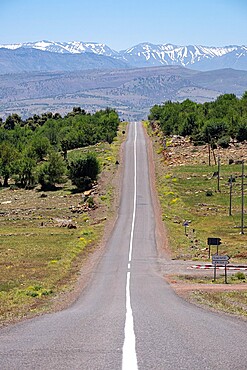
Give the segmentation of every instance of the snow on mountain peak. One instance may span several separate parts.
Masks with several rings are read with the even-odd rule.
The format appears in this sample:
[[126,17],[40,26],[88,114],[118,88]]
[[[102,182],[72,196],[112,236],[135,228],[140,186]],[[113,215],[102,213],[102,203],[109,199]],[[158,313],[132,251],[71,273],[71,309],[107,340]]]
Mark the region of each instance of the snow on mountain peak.
[[[232,45],[221,47],[197,45],[190,45],[184,46],[174,45],[169,43],[165,44],[154,44],[147,42],[141,43],[124,50],[118,52],[112,49],[103,43],[77,41],[61,42],[43,40],[41,41],[0,45],[0,48],[5,48],[13,50],[23,47],[24,48],[32,48],[55,53],[68,53],[75,54],[92,53],[110,57],[127,62],[132,66],[140,67],[147,66],[174,65],[190,66],[197,65],[204,63],[204,68],[206,63],[215,60],[223,60],[223,58],[229,55],[236,60],[241,57],[242,59],[247,56],[247,46],[242,46]],[[231,66],[229,60],[227,63]],[[247,61],[245,65],[247,70]]]

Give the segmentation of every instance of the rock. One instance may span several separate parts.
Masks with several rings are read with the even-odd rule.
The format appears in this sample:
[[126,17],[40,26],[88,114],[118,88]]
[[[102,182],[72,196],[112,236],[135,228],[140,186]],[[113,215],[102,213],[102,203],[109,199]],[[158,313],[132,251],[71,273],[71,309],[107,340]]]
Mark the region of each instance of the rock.
[[92,193],[93,189],[89,189],[91,190],[84,191],[83,193],[85,197],[89,197]]
[[66,226],[70,229],[76,229],[77,227],[77,226],[71,223]]
[[56,219],[57,223],[58,221],[58,226],[61,227],[66,227],[70,229],[76,229],[77,227],[72,221],[71,219]]

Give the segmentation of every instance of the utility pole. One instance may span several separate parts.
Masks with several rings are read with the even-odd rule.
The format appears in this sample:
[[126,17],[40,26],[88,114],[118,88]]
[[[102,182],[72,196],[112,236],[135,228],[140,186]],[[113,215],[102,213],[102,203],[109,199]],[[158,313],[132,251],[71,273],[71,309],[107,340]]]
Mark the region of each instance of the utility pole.
[[218,156],[218,172],[217,181],[218,179],[217,184],[217,189],[219,193],[220,191],[220,156]]
[[229,216],[232,216],[232,175],[231,175],[229,180],[230,184],[230,195],[229,210]]
[[208,165],[211,166],[211,157],[210,148],[211,144],[209,142],[208,145]]
[[244,235],[244,160],[242,160],[242,167],[241,184],[241,230],[240,234]]

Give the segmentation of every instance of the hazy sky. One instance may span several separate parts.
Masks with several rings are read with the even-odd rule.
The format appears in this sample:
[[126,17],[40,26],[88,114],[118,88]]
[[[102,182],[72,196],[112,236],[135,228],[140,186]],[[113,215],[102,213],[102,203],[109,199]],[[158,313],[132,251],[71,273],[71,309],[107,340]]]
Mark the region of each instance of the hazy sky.
[[161,43],[171,43],[179,45],[199,44],[210,46],[222,46],[235,44],[242,45],[247,45],[247,0],[139,0],[29,0],[0,0],[1,29],[0,34],[0,44],[31,41],[47,40],[58,41],[91,41],[104,43],[116,50],[122,50],[142,42]]

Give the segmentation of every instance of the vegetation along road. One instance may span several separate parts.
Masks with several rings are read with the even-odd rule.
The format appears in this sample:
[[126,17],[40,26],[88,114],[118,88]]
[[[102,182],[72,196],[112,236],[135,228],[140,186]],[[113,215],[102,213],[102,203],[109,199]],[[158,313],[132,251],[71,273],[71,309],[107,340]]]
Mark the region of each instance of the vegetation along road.
[[158,260],[155,229],[157,225],[150,187],[150,173],[148,163],[147,141],[141,123],[130,124],[124,152],[124,168],[120,206],[117,220],[113,231],[108,241],[106,250],[93,274],[89,284],[75,303],[70,307],[60,312],[48,314],[3,328],[0,332],[0,369],[7,369],[129,369],[241,369],[246,369],[247,357],[246,351],[247,329],[244,321],[198,308],[178,297],[164,280],[158,266]]

